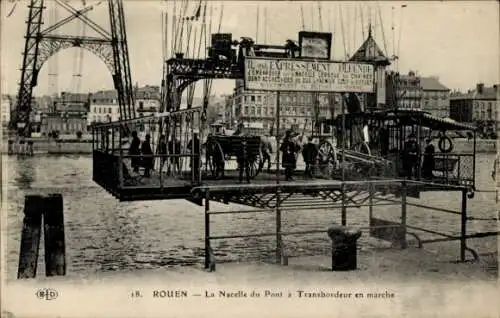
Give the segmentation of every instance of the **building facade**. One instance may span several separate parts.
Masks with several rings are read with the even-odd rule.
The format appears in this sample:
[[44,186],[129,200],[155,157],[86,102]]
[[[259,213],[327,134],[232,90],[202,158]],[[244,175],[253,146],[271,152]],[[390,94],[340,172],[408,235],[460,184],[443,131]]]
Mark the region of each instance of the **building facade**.
[[423,87],[422,86],[421,79],[415,72],[411,71],[406,75],[393,72],[388,72],[386,75],[386,104],[387,108],[392,109],[396,108],[401,109],[422,110]]
[[87,119],[89,107],[88,101],[65,101],[64,99],[60,99],[53,104],[53,111],[46,113],[40,113],[41,120],[40,123],[40,131],[42,136],[54,135],[54,131],[58,136],[67,135],[76,136],[81,133],[82,134],[87,133],[88,129],[87,124]]
[[1,126],[4,127],[8,127],[10,122],[11,116],[11,100],[10,96],[4,95],[2,95],[1,100],[1,110],[0,114]]
[[160,111],[160,107],[161,95],[159,86],[151,86],[147,85],[143,87],[136,87],[134,91],[134,96],[136,117],[146,117],[151,116]]
[[483,137],[489,138],[496,137],[497,131],[499,127],[498,111],[500,107],[499,97],[500,95],[497,84],[487,88],[483,83],[479,83],[474,90],[470,90],[466,93],[455,93],[450,96],[450,118],[460,122],[463,122],[475,124],[478,128]]
[[422,110],[428,112],[434,116],[444,118],[450,117],[450,89],[445,86],[441,83],[437,77],[421,77],[420,81],[422,86],[422,103],[421,101]]
[[[275,92],[261,91],[245,91],[241,80],[237,80],[235,92],[231,101],[227,99],[225,113],[229,119],[229,129],[235,129],[237,125],[242,124],[246,132],[254,134],[264,134],[269,133],[275,136],[277,127],[276,119],[277,113],[277,95]],[[332,117],[333,113],[338,112],[340,108],[340,99],[332,94],[320,94],[297,92],[289,92],[285,93],[280,93],[280,131],[281,135],[285,130],[291,129],[299,133],[310,134],[317,131],[314,126],[316,117],[321,122]],[[330,133],[330,129],[326,124],[322,124],[319,128],[321,134],[326,133]],[[331,106],[336,104],[336,108]]]
[[117,92],[114,90],[110,90],[108,91],[100,91],[95,93],[91,95],[89,105],[89,109],[87,117],[87,126],[96,123],[102,123],[107,122],[116,121],[120,120],[120,116],[118,98]]

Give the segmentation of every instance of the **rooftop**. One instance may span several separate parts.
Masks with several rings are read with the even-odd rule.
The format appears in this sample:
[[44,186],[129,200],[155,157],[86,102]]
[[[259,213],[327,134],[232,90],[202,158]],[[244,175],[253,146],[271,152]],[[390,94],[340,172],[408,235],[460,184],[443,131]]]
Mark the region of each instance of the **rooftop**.
[[354,53],[350,59],[350,61],[358,61],[375,62],[379,62],[382,64],[389,65],[390,63],[388,58],[384,54],[382,50],[381,50],[372,36],[371,29],[368,35],[368,37],[358,50]]
[[445,86],[440,82],[438,78],[434,77],[421,77],[420,82],[423,90],[432,91],[449,91],[450,89]]
[[478,92],[477,88],[466,93],[460,94],[452,94],[450,97],[451,100],[478,99],[477,100],[499,100],[498,84],[493,86],[487,87],[483,87],[482,92],[483,93],[478,93]]

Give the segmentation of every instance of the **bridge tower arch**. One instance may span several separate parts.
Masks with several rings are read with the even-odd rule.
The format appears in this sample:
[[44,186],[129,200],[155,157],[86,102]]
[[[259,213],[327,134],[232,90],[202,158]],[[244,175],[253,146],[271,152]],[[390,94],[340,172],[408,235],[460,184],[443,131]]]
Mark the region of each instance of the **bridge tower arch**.
[[[18,136],[22,138],[31,136],[30,114],[32,107],[33,88],[37,86],[37,81],[39,72],[44,63],[53,55],[67,48],[76,47],[90,51],[102,60],[110,71],[113,79],[114,87],[117,91],[121,119],[127,119],[135,118],[135,112],[126,33],[123,4],[122,0],[107,0],[109,12],[110,32],[86,16],[87,13],[93,9],[93,5],[86,5],[81,9],[76,9],[66,1],[54,0],[56,4],[66,10],[70,15],[43,29],[44,22],[45,0],[29,0],[28,14],[20,81],[16,108],[13,122],[16,126]],[[57,29],[61,29],[76,18],[99,34],[99,37],[61,35],[52,33]]]

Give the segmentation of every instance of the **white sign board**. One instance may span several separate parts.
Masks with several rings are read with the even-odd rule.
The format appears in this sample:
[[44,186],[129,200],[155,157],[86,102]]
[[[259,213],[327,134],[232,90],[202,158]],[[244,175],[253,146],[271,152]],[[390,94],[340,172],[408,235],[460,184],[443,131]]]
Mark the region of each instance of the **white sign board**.
[[285,91],[322,92],[344,92],[373,93],[375,75],[373,65],[364,63],[322,61],[291,59],[267,58],[246,57],[244,65],[245,90]]

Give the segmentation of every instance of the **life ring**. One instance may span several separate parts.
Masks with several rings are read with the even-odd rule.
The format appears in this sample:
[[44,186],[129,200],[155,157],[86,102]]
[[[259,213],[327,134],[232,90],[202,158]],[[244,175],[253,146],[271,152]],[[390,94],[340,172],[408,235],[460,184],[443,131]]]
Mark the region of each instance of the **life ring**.
[[[438,145],[439,150],[443,153],[448,153],[452,151],[454,146],[452,141],[448,136],[442,135],[439,140]],[[447,148],[445,145],[446,145],[447,142],[449,144]]]

